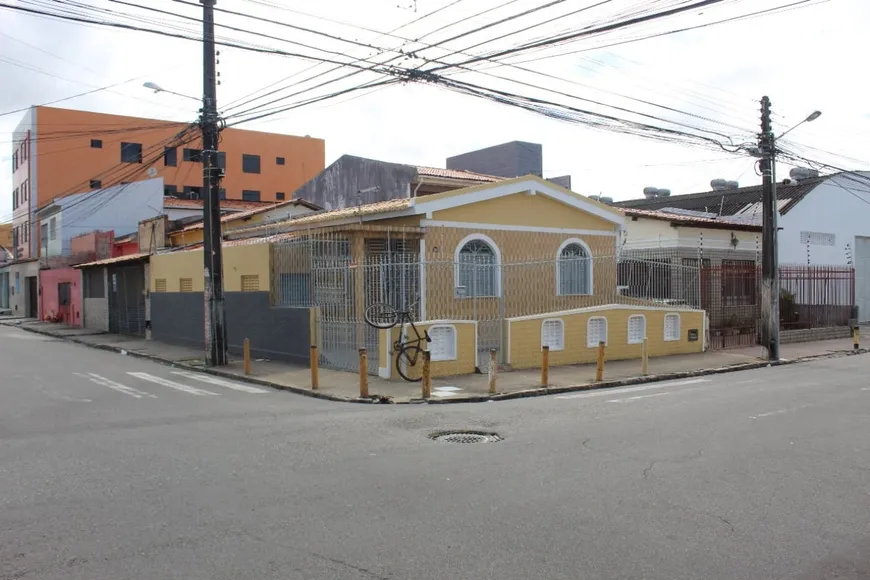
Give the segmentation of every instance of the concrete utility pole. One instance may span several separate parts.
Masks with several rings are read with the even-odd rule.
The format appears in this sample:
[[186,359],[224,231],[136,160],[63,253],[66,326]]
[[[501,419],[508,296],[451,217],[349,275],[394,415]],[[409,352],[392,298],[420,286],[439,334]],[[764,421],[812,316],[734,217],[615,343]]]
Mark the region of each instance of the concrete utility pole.
[[214,29],[214,6],[217,0],[200,0],[203,5],[203,107],[200,121],[203,141],[202,161],[203,165],[204,233],[204,279],[206,366],[226,365],[227,361],[227,345],[223,288],[222,242],[219,200],[220,172],[218,161],[219,120],[216,103],[216,83]]
[[765,95],[761,101],[761,132],[759,136],[759,148],[761,156],[761,171],[763,179],[763,197],[762,201],[763,217],[762,248],[762,280],[761,299],[762,345],[767,349],[769,361],[779,361],[780,344],[779,321],[779,287],[777,245],[777,207],[775,166],[776,148],[775,139],[771,128],[770,109],[770,99]]

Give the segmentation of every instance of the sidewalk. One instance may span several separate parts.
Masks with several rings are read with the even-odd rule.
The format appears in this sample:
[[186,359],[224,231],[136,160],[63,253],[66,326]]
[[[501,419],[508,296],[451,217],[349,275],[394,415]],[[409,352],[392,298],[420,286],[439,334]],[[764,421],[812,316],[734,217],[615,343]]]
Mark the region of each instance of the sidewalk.
[[[287,390],[310,396],[340,401],[404,403],[421,402],[421,384],[382,380],[375,376],[368,376],[369,399],[359,399],[359,375],[347,372],[319,368],[319,388],[312,392],[310,369],[282,362],[259,360],[252,361],[252,374],[245,377],[241,357],[232,357],[227,366],[217,369],[204,367],[203,349],[176,346],[140,338],[111,334],[28,319],[12,319],[0,317],[0,325],[16,326],[25,330],[67,340],[89,346],[217,375]],[[764,367],[768,365],[759,346],[698,354],[651,358],[649,362],[649,376],[641,376],[640,360],[606,362],[603,382],[595,383],[595,365],[579,365],[550,368],[548,388],[540,385],[540,369],[498,373],[497,378],[497,394],[491,396],[488,391],[488,376],[479,374],[432,380],[432,403],[463,402],[499,400],[563,392],[650,382]],[[781,365],[814,358],[850,354],[854,352],[851,338],[824,341],[789,344],[781,346]]]

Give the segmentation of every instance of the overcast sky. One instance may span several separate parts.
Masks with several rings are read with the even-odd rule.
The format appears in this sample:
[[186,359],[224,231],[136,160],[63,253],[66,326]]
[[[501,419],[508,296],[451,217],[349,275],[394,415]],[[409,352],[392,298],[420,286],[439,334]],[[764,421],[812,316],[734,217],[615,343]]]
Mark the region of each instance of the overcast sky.
[[[811,0],[784,12],[603,48],[609,44],[788,4],[797,0],[731,0],[712,7],[537,52],[514,56],[512,63],[554,54],[562,56],[522,64],[531,72],[479,62],[487,74],[460,72],[455,79],[662,126],[712,130],[738,143],[750,140],[758,125],[759,98],[766,93],[773,99],[775,130],[781,132],[818,108],[824,115],[787,136],[807,157],[850,169],[869,169],[870,117],[864,72],[856,70],[870,51],[866,28],[870,15],[868,0]],[[545,177],[571,174],[574,190],[584,194],[604,194],[619,200],[639,197],[644,186],[668,187],[675,194],[706,190],[712,177],[739,181],[742,186],[759,182],[752,159],[698,146],[665,144],[635,136],[593,129],[433,86],[409,83],[347,95],[240,126],[253,129],[325,138],[328,164],[344,153],[389,161],[443,167],[448,156],[516,139],[543,144]],[[47,19],[0,9],[0,113],[61,98],[130,79],[130,83],[56,105],[101,112],[188,121],[196,117],[197,103],[166,93],[154,94],[140,85],[147,80],[192,96],[201,94],[201,44],[186,40]],[[386,0],[323,0],[315,3],[290,0],[219,0],[217,7],[302,26],[379,48],[423,49],[425,44],[406,42],[500,4],[508,5],[428,35],[421,42],[430,45],[546,3],[540,0],[416,0]],[[515,35],[508,34],[593,4],[592,0],[564,0],[544,10],[458,39],[393,64],[430,67],[422,58],[456,61],[466,57],[447,54],[491,39],[468,53],[487,52],[607,21],[626,10],[653,3],[636,0],[615,0]],[[335,67],[301,59],[221,47],[218,101],[221,109],[268,85],[285,86]],[[218,12],[216,22],[274,36],[269,38],[218,28],[218,34],[248,43],[347,62],[349,57],[382,61],[395,55],[276,25]],[[0,219],[11,217],[11,133],[21,114],[0,116]],[[179,19],[104,0],[83,0],[89,5],[145,17],[156,28]],[[379,76],[365,72],[287,100],[283,104],[355,86]],[[169,0],[147,0],[148,6],[198,18],[202,9]],[[280,97],[356,70],[345,68],[270,97]],[[386,36],[379,36],[448,4],[453,5]],[[588,99],[634,111],[623,113],[571,97]],[[319,52],[285,42],[295,41],[331,51]],[[783,177],[790,167],[782,165],[777,169]],[[186,21],[194,32],[198,23]]]

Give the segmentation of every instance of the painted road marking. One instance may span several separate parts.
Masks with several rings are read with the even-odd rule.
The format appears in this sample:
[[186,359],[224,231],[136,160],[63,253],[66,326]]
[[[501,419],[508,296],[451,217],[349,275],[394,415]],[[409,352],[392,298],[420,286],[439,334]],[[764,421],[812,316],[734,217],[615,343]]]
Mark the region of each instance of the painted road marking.
[[84,374],[82,373],[73,373],[79,376],[86,378],[95,383],[109,388],[136,398],[156,398],[155,395],[118,383],[109,379],[93,373]]
[[613,388],[603,389],[592,392],[587,392],[570,395],[555,396],[556,399],[574,399],[592,397],[617,395],[627,393],[640,392],[664,388],[711,382],[711,379],[691,379],[683,381],[654,384],[636,387],[622,388]]
[[642,395],[620,399],[613,399],[606,401],[609,403],[619,403],[638,400],[654,397],[664,396],[672,394],[671,392],[666,392],[662,393],[657,393],[646,395]]
[[173,371],[172,374],[214,385],[220,386],[242,392],[254,394],[264,394],[270,392],[264,389],[245,385],[221,379],[217,377],[190,372],[178,371]]
[[462,389],[458,387],[452,386],[433,387],[432,395],[438,397],[450,397],[458,395]]
[[748,417],[751,419],[755,419],[773,416],[784,414],[797,411],[803,409],[808,408],[814,405],[807,404],[792,408],[780,409],[773,411],[752,416]]
[[208,395],[219,396],[218,394],[205,390],[189,386],[145,373],[141,372],[128,372],[128,374],[137,378],[191,394],[196,395]]

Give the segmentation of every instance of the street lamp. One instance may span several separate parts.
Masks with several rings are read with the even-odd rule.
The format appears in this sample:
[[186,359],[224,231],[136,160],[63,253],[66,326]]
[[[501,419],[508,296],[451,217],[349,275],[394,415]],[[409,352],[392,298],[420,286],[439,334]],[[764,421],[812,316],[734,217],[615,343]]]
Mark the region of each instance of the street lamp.
[[150,89],[154,91],[154,93],[164,92],[178,96],[194,100],[200,102],[201,99],[197,98],[187,95],[162,88],[161,86],[153,82],[144,82],[143,87]]
[[818,110],[816,110],[809,115],[804,119],[798,123],[775,138],[776,140],[780,139],[793,130],[805,123],[811,122],[817,119],[821,116],[822,112]]

